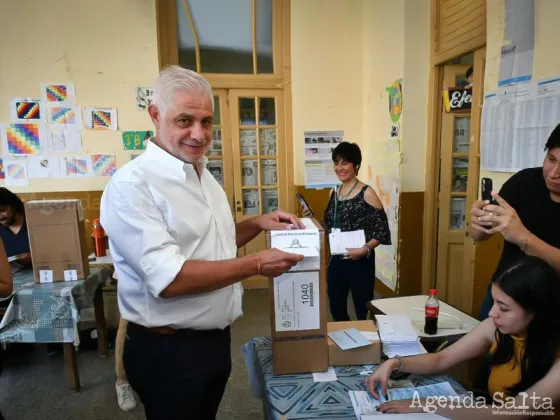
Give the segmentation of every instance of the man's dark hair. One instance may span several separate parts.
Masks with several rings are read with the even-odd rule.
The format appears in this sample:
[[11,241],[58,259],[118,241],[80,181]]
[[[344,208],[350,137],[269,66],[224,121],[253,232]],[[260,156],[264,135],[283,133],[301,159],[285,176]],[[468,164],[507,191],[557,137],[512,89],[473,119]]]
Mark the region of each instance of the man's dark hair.
[[15,194],[9,190],[3,187],[0,187],[0,207],[10,207],[14,209],[16,213],[23,215],[25,214],[25,210],[23,201]]
[[471,66],[467,71],[465,75],[466,79],[468,79],[473,73],[473,67]]
[[362,161],[361,151],[359,147],[356,143],[342,142],[333,150],[332,155],[332,159],[335,164],[339,159],[342,159],[353,164],[357,174]]
[[545,146],[545,150],[549,151],[556,148],[560,148],[560,124],[558,124],[552,132],[549,137]]

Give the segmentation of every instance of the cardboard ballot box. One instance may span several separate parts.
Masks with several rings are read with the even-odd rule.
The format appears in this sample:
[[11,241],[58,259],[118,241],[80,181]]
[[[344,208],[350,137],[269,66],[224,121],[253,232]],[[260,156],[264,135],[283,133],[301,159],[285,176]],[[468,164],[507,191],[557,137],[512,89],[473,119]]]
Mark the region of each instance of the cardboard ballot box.
[[327,316],[326,275],[324,241],[324,230],[315,219],[302,219],[307,229],[272,231],[266,234],[267,247],[304,255],[305,258],[285,274],[269,280],[273,361],[273,370],[276,375],[317,372],[323,372],[328,369]]
[[[336,343],[329,338],[328,339],[329,365],[334,366],[361,365],[380,364],[381,349],[379,335],[376,340],[369,340],[371,345],[346,350],[342,350]],[[379,332],[372,319],[360,321],[329,322],[327,326],[328,333],[347,329],[354,328],[360,332]]]
[[35,281],[45,283],[56,281],[69,281],[83,279],[89,275],[89,268],[85,226],[81,200],[74,199],[66,200],[35,200],[25,203],[25,209]]

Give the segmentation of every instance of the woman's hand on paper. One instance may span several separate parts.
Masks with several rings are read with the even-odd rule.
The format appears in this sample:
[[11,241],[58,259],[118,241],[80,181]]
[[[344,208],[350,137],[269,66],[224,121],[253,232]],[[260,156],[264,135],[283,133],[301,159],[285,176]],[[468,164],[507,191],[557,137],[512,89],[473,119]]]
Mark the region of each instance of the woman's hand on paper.
[[378,392],[379,387],[386,398],[387,396],[388,381],[392,372],[395,367],[394,364],[397,359],[390,359],[379,365],[374,373],[365,380],[367,389],[376,399],[381,400],[380,396]]
[[400,400],[385,402],[379,405],[378,411],[382,413],[423,413],[423,401],[417,400],[410,400]]
[[17,256],[17,262],[24,265],[28,265],[32,263],[31,254],[29,253],[22,253]]
[[347,248],[347,250],[346,257],[351,259],[354,260],[358,260],[366,256],[367,254],[367,249],[364,245],[364,247],[358,248]]

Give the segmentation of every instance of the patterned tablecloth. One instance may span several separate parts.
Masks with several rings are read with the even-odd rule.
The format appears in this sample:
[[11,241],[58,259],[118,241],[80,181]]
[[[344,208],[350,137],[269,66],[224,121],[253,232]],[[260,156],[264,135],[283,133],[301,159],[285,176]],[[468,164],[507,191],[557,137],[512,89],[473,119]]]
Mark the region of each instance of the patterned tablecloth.
[[[253,339],[244,345],[242,349],[248,371],[251,390],[254,396],[262,400],[266,419],[308,419],[352,419],[356,418],[349,396],[349,390],[366,390],[364,381],[365,377],[359,374],[364,370],[364,366],[354,366],[336,367],[335,370],[338,380],[334,382],[314,382],[312,374],[284,375],[277,376],[272,373],[272,350],[270,337],[259,337]],[[410,380],[416,386],[445,382],[449,382],[454,389],[459,395],[464,394],[468,391],[451,377],[442,375],[432,376],[409,375],[406,379]]]
[[113,271],[104,267],[91,267],[89,276],[84,280],[48,283],[34,283],[32,270],[20,270],[14,274],[14,292],[10,298],[9,305],[0,325],[0,343],[18,342],[31,343],[64,342],[79,345],[79,340],[77,324],[80,319],[80,310],[93,307],[93,299],[98,288],[103,286],[111,277]]

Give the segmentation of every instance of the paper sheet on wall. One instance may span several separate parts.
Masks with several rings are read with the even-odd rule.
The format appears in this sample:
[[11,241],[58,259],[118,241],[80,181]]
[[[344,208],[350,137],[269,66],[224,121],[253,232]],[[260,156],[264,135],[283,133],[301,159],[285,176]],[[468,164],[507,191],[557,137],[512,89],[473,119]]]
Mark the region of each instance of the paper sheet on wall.
[[498,86],[504,86],[531,80],[533,68],[535,41],[535,0],[505,0],[505,13],[506,17],[505,21],[504,44],[501,49],[500,73]]
[[0,158],[0,179],[5,179],[4,161],[4,159],[2,158]]
[[68,129],[79,131],[82,127],[82,119],[80,107],[72,107],[52,106],[46,107],[47,121],[52,130],[70,130]]
[[337,145],[344,141],[344,131],[305,131],[304,136],[305,181],[306,188],[326,188],[341,184],[334,171],[332,159],[332,152]]
[[71,107],[75,105],[76,100],[75,85],[70,83],[41,83],[41,89],[43,102],[48,106],[52,105],[57,106]]
[[58,157],[48,156],[28,156],[26,160],[28,175],[29,178],[53,178],[62,176],[60,165],[60,161]]
[[482,117],[481,138],[481,169],[489,171],[502,172],[516,172],[525,168],[541,166],[545,155],[544,146],[548,137],[560,120],[560,75],[553,78],[533,81],[511,87],[501,88],[487,94],[484,100]]
[[299,272],[295,273],[289,272],[278,277],[274,278],[274,295],[275,331],[289,331],[312,330],[320,328],[319,271],[312,271],[310,272]]
[[154,102],[153,101],[154,89],[151,87],[136,87],[135,91],[136,95],[137,110],[142,111],[147,109],[149,105]]
[[7,186],[25,186],[29,185],[26,161],[24,157],[10,158],[4,157],[3,160],[5,175],[5,181]]
[[64,176],[71,177],[77,177],[92,176],[93,174],[92,163],[91,156],[64,156],[60,158],[60,162],[61,170]]
[[63,131],[53,130],[50,134],[50,143],[49,147],[51,152],[57,152],[80,153],[83,151],[82,143],[81,132],[71,130],[69,131]]
[[95,130],[112,130],[114,131],[118,129],[117,112],[117,108],[102,108],[86,107],[84,110],[84,127]]
[[43,105],[40,100],[29,98],[11,98],[9,104],[11,122],[38,122],[44,120],[43,110],[44,111]]
[[392,290],[396,290],[398,274],[397,268],[398,252],[398,231],[400,188],[400,167],[401,163],[399,145],[398,141],[391,140],[379,141],[370,142],[370,153],[372,164],[372,176],[369,182],[376,192],[382,204],[387,215],[391,238],[391,245],[380,245],[375,249],[376,261],[376,277],[380,280]]
[[44,153],[48,151],[48,131],[44,123],[40,122],[26,123],[20,123],[2,124],[1,129],[2,150],[4,155],[36,155]]

